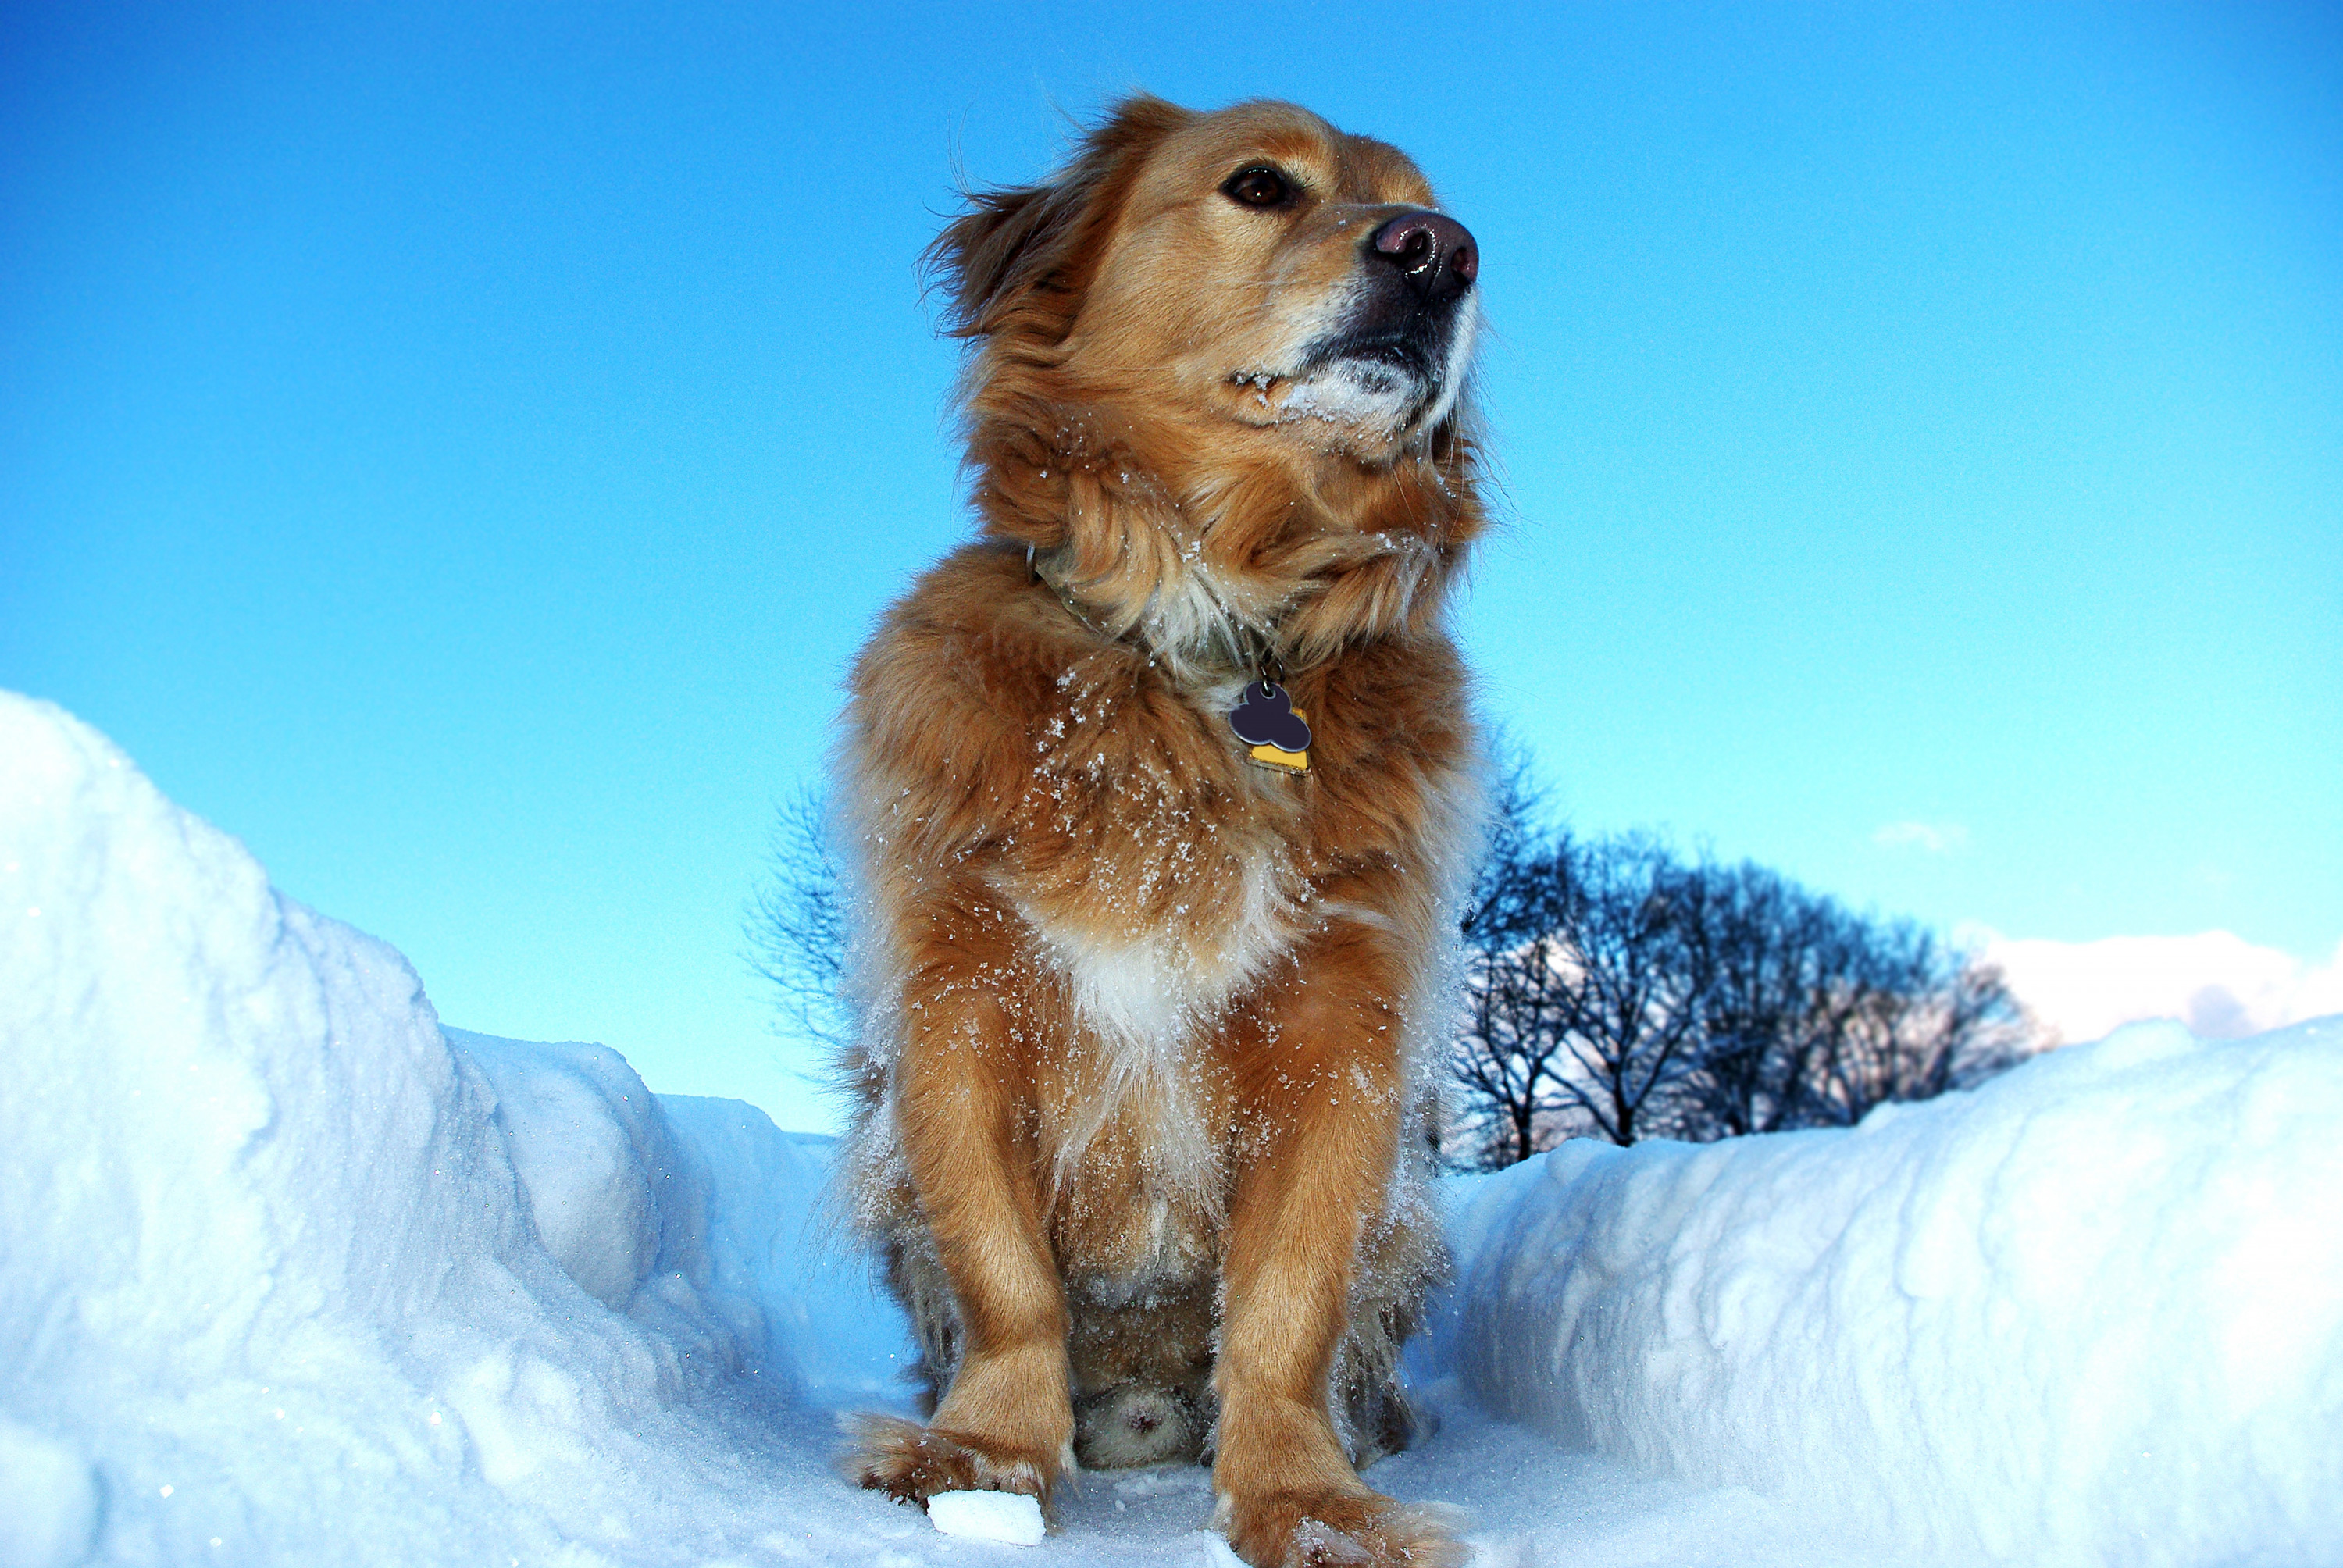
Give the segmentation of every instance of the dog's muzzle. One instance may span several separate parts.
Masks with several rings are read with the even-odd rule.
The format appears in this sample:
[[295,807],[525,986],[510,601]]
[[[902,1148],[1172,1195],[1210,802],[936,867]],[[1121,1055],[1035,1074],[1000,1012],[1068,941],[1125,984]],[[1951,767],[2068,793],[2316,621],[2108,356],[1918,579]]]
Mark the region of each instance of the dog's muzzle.
[[1383,221],[1363,242],[1352,304],[1339,329],[1308,347],[1301,370],[1305,377],[1330,371],[1395,404],[1396,424],[1409,425],[1448,406],[1469,350],[1469,298],[1479,272],[1477,244],[1465,226],[1443,214],[1412,208]]

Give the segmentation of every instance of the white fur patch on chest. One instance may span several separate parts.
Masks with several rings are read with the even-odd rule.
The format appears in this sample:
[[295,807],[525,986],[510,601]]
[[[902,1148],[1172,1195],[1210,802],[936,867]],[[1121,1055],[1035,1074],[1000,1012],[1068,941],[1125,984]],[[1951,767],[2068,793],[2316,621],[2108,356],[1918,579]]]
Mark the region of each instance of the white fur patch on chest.
[[1264,856],[1246,862],[1238,894],[1222,910],[1178,928],[1127,936],[1061,925],[1030,907],[1022,911],[1045,954],[1067,982],[1075,1014],[1099,1062],[1093,1098],[1077,1111],[1054,1150],[1053,1174],[1061,1187],[1074,1177],[1092,1141],[1119,1111],[1144,1130],[1142,1160],[1151,1180],[1182,1197],[1217,1211],[1218,1143],[1204,1122],[1196,1086],[1198,1037],[1218,1019],[1241,988],[1291,946],[1297,936],[1296,898],[1282,857]]
[[1196,911],[1181,929],[1151,930],[1131,937],[1059,926],[1031,908],[1023,911],[1050,957],[1068,980],[1078,1014],[1101,1040],[1135,1047],[1139,1055],[1154,1059],[1177,1049],[1200,1024],[1217,1015],[1239,988],[1292,945],[1298,931],[1295,893],[1282,857],[1262,855],[1245,861],[1236,895],[1217,910]]

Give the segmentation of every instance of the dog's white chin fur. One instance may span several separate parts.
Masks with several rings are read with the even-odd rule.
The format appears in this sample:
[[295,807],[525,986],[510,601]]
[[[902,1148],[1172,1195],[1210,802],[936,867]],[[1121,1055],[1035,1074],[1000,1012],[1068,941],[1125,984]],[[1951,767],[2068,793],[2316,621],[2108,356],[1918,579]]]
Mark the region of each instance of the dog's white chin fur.
[[1459,303],[1446,353],[1437,376],[1435,395],[1427,404],[1419,377],[1376,360],[1336,359],[1311,376],[1286,380],[1282,396],[1274,401],[1275,423],[1316,421],[1404,446],[1429,434],[1453,411],[1467,376],[1477,332],[1478,296],[1468,293]]

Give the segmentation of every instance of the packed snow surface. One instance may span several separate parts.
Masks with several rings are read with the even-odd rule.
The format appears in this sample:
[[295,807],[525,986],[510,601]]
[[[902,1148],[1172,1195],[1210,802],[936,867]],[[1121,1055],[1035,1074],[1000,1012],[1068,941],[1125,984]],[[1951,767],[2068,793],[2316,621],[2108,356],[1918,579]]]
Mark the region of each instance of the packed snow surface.
[[[837,1408],[904,1407],[902,1322],[834,1237],[820,1201],[828,1141],[783,1132],[746,1104],[652,1095],[615,1051],[496,1040],[441,1027],[411,969],[389,947],[283,898],[238,843],[171,805],[106,741],[53,707],[0,693],[0,1568],[104,1563],[696,1564],[989,1563],[1013,1553],[844,1485],[830,1470]],[[1370,1473],[1395,1496],[1462,1507],[1483,1560],[1502,1565],[2343,1563],[2343,1036],[2332,1021],[2216,1046],[2155,1026],[2038,1060],[1972,1093],[1876,1113],[1855,1130],[1618,1151],[1578,1143],[1497,1178],[1453,1184],[1458,1278],[1412,1360],[1440,1434]],[[1200,1467],[1081,1476],[1031,1562],[1227,1564]]]

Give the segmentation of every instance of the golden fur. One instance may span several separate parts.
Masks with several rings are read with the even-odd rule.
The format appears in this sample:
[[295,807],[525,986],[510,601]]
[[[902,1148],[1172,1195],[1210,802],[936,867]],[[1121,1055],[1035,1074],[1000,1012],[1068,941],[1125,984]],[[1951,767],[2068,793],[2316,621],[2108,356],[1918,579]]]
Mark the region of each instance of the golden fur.
[[[845,1065],[858,1101],[842,1181],[919,1332],[935,1404],[928,1425],[862,1417],[845,1463],[855,1480],[910,1502],[962,1487],[1049,1493],[1071,1467],[1211,1456],[1220,1524],[1251,1563],[1452,1562],[1454,1545],[1432,1519],[1369,1490],[1353,1467],[1405,1443],[1412,1425],[1395,1361],[1443,1259],[1426,1181],[1426,1131],[1461,887],[1480,840],[1479,771],[1464,671],[1443,627],[1443,593],[1483,522],[1459,393],[1476,309],[1468,253],[1462,298],[1413,309],[1403,372],[1352,355],[1355,322],[1393,286],[1371,236],[1434,201],[1400,153],[1272,102],[1200,115],[1144,96],[1120,105],[1050,182],[979,195],[936,244],[957,330],[975,343],[965,405],[981,536],[930,570],[888,614],[854,670],[839,790],[864,925],[857,956],[862,1037]],[[1225,715],[1262,667],[1279,670],[1314,735],[1306,777],[1251,766]],[[1291,200],[1265,209],[1223,188],[1255,165],[1291,181]]]

